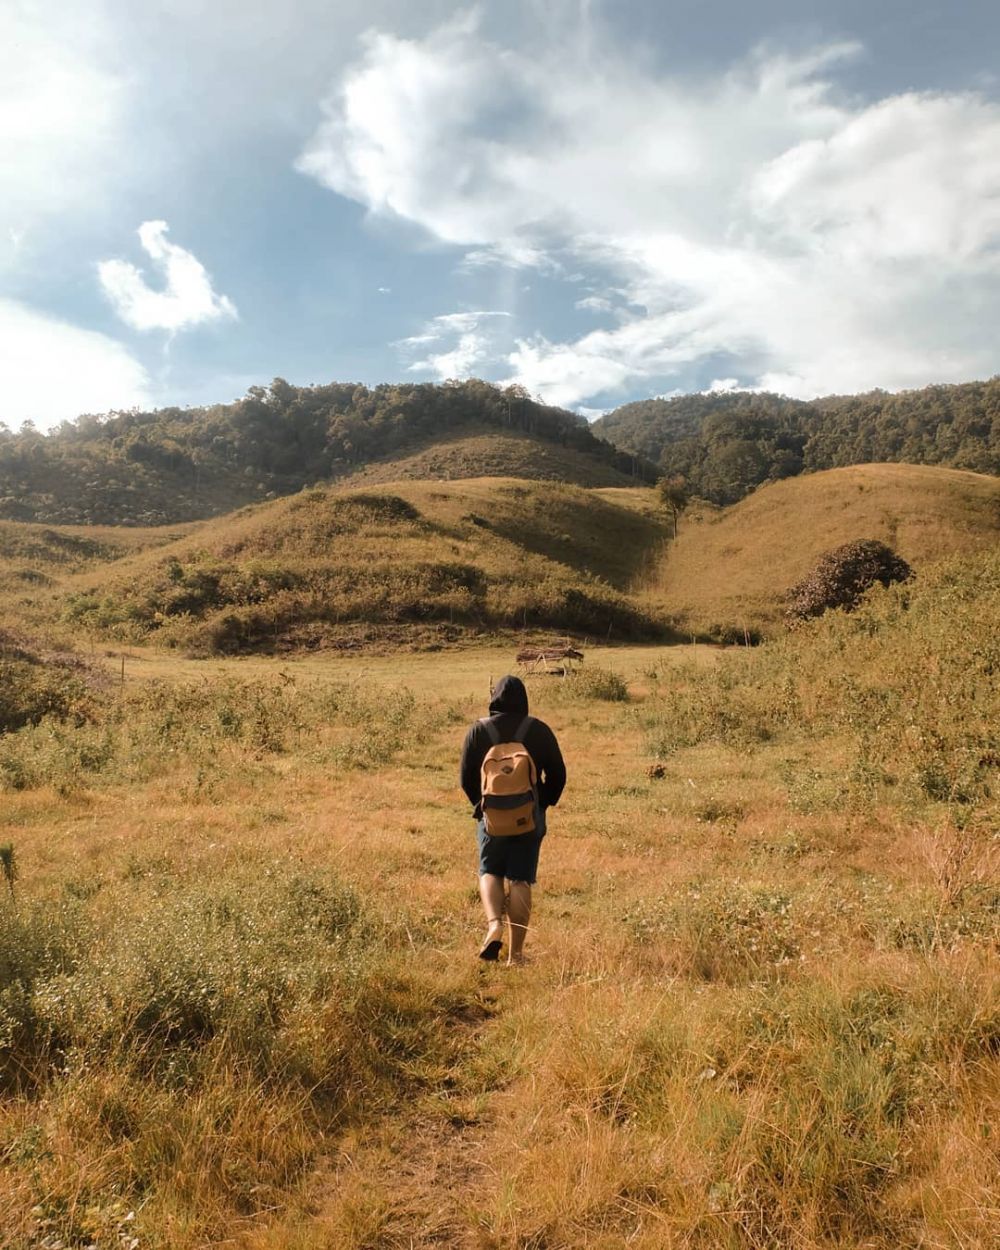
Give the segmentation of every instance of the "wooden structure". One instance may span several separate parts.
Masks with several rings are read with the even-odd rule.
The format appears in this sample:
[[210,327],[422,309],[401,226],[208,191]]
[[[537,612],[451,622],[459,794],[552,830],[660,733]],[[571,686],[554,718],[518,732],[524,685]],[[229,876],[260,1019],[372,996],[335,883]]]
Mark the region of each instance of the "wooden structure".
[[573,647],[566,641],[545,647],[533,648],[524,648],[517,653],[516,660],[523,676],[542,674],[564,676],[573,671],[575,665],[583,661],[583,653]]

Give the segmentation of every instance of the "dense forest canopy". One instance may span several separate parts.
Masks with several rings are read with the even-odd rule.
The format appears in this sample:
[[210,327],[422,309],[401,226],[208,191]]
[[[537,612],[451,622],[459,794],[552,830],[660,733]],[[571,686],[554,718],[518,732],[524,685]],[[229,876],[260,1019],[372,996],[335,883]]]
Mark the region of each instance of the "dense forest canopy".
[[648,400],[623,406],[595,422],[594,431],[625,449],[656,462],[665,476],[684,476],[692,493],[720,504],[734,503],[761,484],[805,472],[873,462],[896,462],[938,465],[1000,475],[1000,377],[984,382],[935,386],[893,394],[879,390],[856,396],[833,396],[806,402],[775,395],[740,392]]
[[554,448],[571,448],[642,483],[660,476],[683,479],[688,492],[721,504],[732,504],[763,483],[810,471],[878,461],[934,464],[1000,475],[1000,379],[891,394],[882,391],[803,402],[772,394],[733,392],[647,400],[622,406],[590,426],[579,415],[533,401],[522,387],[501,387],[479,380],[443,384],[386,384],[370,388],[349,382],[299,388],[279,378],[231,404],[83,416],[44,436],[28,423],[15,433],[0,423],[0,519],[86,524],[159,524],[216,515],[251,501],[345,476],[374,461],[404,455],[415,448],[473,431],[512,431],[540,438]]
[[0,424],[0,518],[65,523],[152,525],[218,514],[264,496],[291,493],[306,485],[342,476],[365,464],[468,429],[515,430],[586,453],[633,479],[650,482],[658,476],[654,465],[595,436],[585,420],[572,412],[536,403],[520,386],[501,388],[479,380],[443,384],[387,384],[370,388],[349,382],[299,388],[279,378],[266,387],[256,386],[235,403],[200,408],[118,412],[105,416],[83,416],[44,436],[27,424],[15,433]]

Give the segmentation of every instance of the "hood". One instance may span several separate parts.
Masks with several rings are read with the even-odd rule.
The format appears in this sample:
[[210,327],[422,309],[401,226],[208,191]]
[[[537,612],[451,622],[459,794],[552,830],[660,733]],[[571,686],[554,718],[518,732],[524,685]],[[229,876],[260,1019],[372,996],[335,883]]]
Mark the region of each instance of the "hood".
[[494,685],[489,706],[490,714],[512,713],[524,716],[528,714],[528,699],[526,690],[522,681],[514,676],[508,675],[499,679]]

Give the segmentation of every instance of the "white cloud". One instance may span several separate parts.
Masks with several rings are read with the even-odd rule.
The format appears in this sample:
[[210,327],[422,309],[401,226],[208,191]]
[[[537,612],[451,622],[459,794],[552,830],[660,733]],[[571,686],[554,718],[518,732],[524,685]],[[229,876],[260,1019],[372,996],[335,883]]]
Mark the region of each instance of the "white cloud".
[[98,267],[100,283],[118,316],[136,330],[162,329],[173,332],[221,319],[236,319],[237,309],[229,298],[214,291],[207,271],[192,253],[166,240],[168,225],[163,221],[146,221],[138,230],[141,245],[162,275],[165,283],[163,290],[150,288],[141,270],[123,260],[102,261]]
[[409,367],[412,372],[430,372],[440,380],[467,378],[472,374],[474,367],[488,359],[490,342],[487,336],[471,331],[460,334],[456,344],[448,351],[430,354],[424,359],[413,363]]
[[102,334],[88,331],[46,316],[12,300],[0,299],[0,376],[4,381],[0,402],[0,419],[13,428],[28,418],[44,429],[87,412],[103,413],[112,409],[149,405],[149,380],[143,368],[120,343]]
[[364,36],[361,62],[349,68],[338,88],[324,104],[325,120],[296,163],[298,168],[334,190],[368,205],[375,212],[390,213],[420,223],[448,242],[494,245],[510,238],[509,222],[521,209],[519,193],[495,162],[503,150],[485,137],[502,109],[496,83],[502,75],[516,94],[518,74],[511,54],[490,49],[475,37],[475,20],[469,15],[449,23],[420,43],[373,31]]
[[[298,161],[298,168],[378,214],[398,216],[467,251],[471,264],[501,258],[608,274],[632,309],[618,326],[560,344],[538,336],[517,343],[508,354],[513,376],[546,399],[569,405],[643,381],[693,375],[724,354],[751,383],[803,396],[881,386],[892,388],[992,374],[1000,365],[995,329],[1000,316],[1000,104],[974,93],[906,94],[864,102],[836,88],[837,66],[861,50],[854,44],[831,44],[798,56],[763,47],[726,73],[704,78],[655,76],[632,58],[618,57],[610,40],[544,42],[518,52],[488,42],[470,16],[414,41],[374,32],[322,106],[325,118]],[[473,340],[455,345],[449,364],[473,359],[483,346]]]
[[590,335],[574,343],[553,344],[540,335],[529,341],[521,340],[508,358],[515,371],[509,381],[521,382],[534,395],[542,397],[545,402],[561,406],[574,406],[583,398],[622,388],[635,371],[629,364],[600,345],[611,337]]
[[494,324],[497,320],[510,318],[510,314],[499,309],[457,312],[439,315],[426,325],[422,332],[399,341],[396,345],[405,352],[437,346],[441,349],[429,352],[422,358],[411,362],[407,367],[409,371],[430,373],[440,381],[470,377],[477,367],[498,360],[497,334]]
[[610,299],[604,296],[592,295],[580,299],[575,302],[574,307],[579,310],[592,312],[596,314],[607,314],[615,311],[615,306]]
[[22,2],[0,6],[0,226],[18,236],[29,225],[71,206],[78,219],[100,194],[118,136],[124,93],[122,79],[109,68],[105,23],[99,2],[78,11],[63,5],[56,21],[41,4]]

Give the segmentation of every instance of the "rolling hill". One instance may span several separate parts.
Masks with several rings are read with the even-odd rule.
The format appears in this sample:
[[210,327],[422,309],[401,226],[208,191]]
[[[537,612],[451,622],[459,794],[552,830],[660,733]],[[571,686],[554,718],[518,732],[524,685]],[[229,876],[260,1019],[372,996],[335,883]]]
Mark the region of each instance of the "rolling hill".
[[647,593],[692,630],[739,638],[743,630],[769,632],[779,624],[785,592],[806,574],[821,553],[856,538],[875,538],[894,548],[916,571],[944,557],[995,547],[1000,541],[1000,478],[930,466],[868,464],[801,476],[764,486],[730,509],[696,508],[682,519],[679,534],[649,583]]
[[[61,618],[73,632],[131,641],[151,641],[202,653],[393,642],[435,644],[485,630],[534,629],[622,639],[664,638],[668,631],[652,602],[641,607],[629,593],[665,539],[665,522],[650,492],[590,491],[566,484],[483,478],[450,483],[404,482],[360,488],[320,488],[259,505],[188,528],[181,537],[57,579],[16,604],[25,619]],[[642,494],[643,500],[623,503],[616,495]]]
[[342,480],[341,484],[349,486],[410,480],[430,480],[445,481],[484,477],[502,477],[541,481],[560,481],[586,487],[634,486],[634,480],[613,465],[577,448],[557,445],[527,433],[515,431],[496,432],[484,428],[481,432],[437,439],[414,451],[371,462]]
[[[612,486],[590,488],[516,478],[368,481],[314,488],[199,523],[157,529],[42,526],[0,522],[0,606],[5,620],[29,628],[62,623],[65,634],[178,647],[195,654],[326,647],[438,645],[487,632],[518,629],[637,640],[671,637],[672,626],[686,635],[728,640],[779,630],[785,593],[825,551],[859,537],[883,540],[919,571],[940,558],[994,546],[1000,541],[1000,479],[941,467],[857,465],[768,484],[729,509],[694,504],[682,518],[677,541],[668,542],[668,522],[652,489]],[[464,465],[475,456],[533,454],[530,438],[479,434],[450,448]],[[411,472],[447,471],[439,444],[413,458]]]

